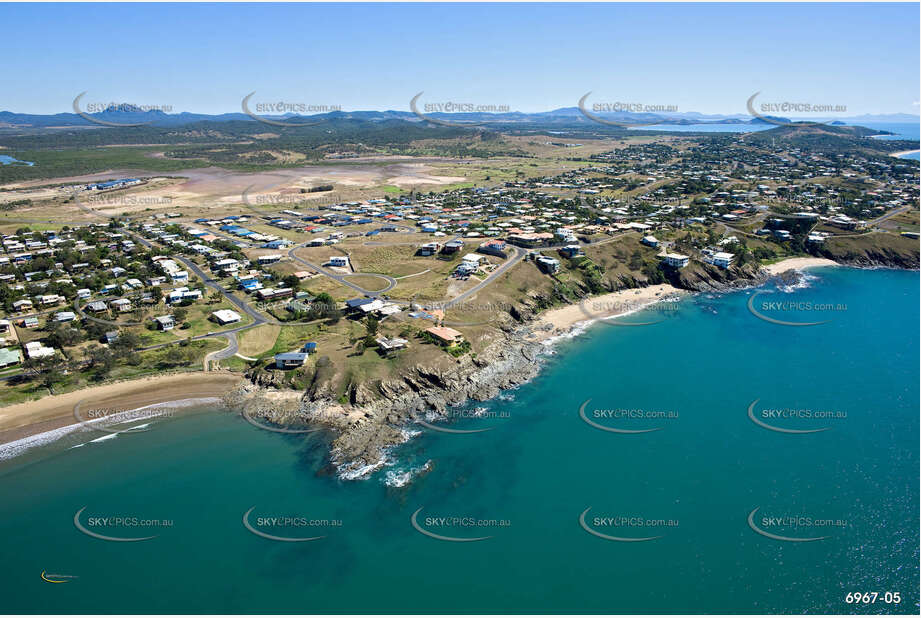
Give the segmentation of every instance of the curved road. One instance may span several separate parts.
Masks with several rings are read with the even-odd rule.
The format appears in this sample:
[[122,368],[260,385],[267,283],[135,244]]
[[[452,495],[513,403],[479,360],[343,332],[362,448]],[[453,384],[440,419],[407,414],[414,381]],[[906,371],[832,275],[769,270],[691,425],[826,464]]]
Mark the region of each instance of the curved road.
[[[296,250],[305,246],[305,242],[294,247],[289,250],[287,255],[294,260],[313,269],[317,272],[368,297],[376,297],[389,291],[397,285],[397,281],[391,276],[378,273],[365,273],[359,272],[343,275],[329,271],[322,267],[298,256]],[[358,285],[348,281],[347,277],[358,276],[360,275],[372,276],[381,278],[387,280],[387,286],[382,289],[374,291],[370,291]]]

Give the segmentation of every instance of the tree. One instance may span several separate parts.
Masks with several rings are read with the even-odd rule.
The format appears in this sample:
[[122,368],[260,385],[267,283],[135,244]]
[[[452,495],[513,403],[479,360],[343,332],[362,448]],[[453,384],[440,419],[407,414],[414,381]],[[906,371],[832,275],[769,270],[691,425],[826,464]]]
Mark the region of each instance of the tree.
[[46,339],[51,347],[60,348],[67,346],[72,346],[82,341],[83,337],[82,333],[78,330],[70,326],[67,326],[61,323],[56,322],[52,323],[50,332]]
[[188,314],[188,310],[184,307],[177,307],[173,313],[174,320],[177,322],[184,322]]
[[147,291],[151,296],[155,303],[161,302],[163,298],[163,289],[159,286],[153,286],[149,288],[148,287]]
[[300,284],[300,280],[297,276],[293,274],[289,274],[282,279],[282,283],[284,287],[291,288],[296,290],[299,289]]
[[184,364],[187,362],[188,354],[182,347],[174,345],[169,347],[164,354],[164,363],[172,366]]
[[133,354],[136,354],[136,350],[140,347],[141,342],[140,338],[137,334],[130,332],[121,332],[118,339],[111,344],[110,347],[116,359],[120,359],[127,358]]
[[367,331],[368,337],[374,338],[372,337],[377,334],[379,326],[379,320],[373,316],[369,315],[366,319],[365,324]]
[[25,364],[26,368],[34,370],[38,372],[40,383],[47,388],[53,393],[53,385],[62,381],[66,378],[64,371],[67,367],[67,361],[60,354],[56,353],[53,356],[27,360]]
[[115,354],[110,349],[97,345],[91,345],[86,350],[86,358],[90,364],[91,368],[95,369],[96,375],[100,379],[105,377],[110,373],[116,362]]

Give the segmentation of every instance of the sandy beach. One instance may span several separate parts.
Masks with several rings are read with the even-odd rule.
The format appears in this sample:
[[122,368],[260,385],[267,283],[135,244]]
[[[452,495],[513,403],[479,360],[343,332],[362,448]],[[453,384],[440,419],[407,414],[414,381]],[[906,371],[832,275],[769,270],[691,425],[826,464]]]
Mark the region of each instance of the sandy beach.
[[104,385],[0,408],[0,445],[23,438],[74,424],[74,405],[83,400],[83,406],[92,405],[99,408],[130,410],[163,402],[214,397],[220,397],[241,381],[240,376],[228,373],[210,372],[160,376]]
[[921,152],[917,149],[913,150],[910,150],[893,153],[890,154],[890,156],[898,158],[902,157],[906,155]]
[[[232,373],[212,372],[160,376],[105,385],[0,408],[0,445],[74,424],[74,406],[82,401],[84,406],[90,405],[126,411],[164,402],[220,397],[241,381],[240,376]],[[658,302],[676,299],[689,293],[665,283],[642,288],[622,290],[588,299],[579,304],[556,308],[542,314],[534,326],[531,340],[544,341],[569,333],[578,325],[633,313]],[[766,266],[765,270],[773,275],[792,269],[837,265],[833,260],[811,257],[796,257]]]
[[[579,304],[552,309],[541,315],[534,328],[533,340],[544,341],[567,333],[580,324],[602,319],[607,319],[632,313],[666,299],[674,299],[690,293],[667,284],[659,284],[644,288],[623,290],[591,298]],[[809,257],[795,257],[762,267],[773,276],[786,271],[821,266],[837,266],[836,262],[825,258]]]
[[762,267],[771,274],[774,275],[790,270],[795,270],[812,267],[825,266],[837,266],[838,264],[832,260],[824,258],[810,257],[798,257],[794,258],[789,258],[776,263]]
[[534,329],[536,341],[543,341],[567,333],[578,324],[606,318],[611,318],[635,312],[654,303],[684,295],[687,291],[678,289],[668,284],[659,284],[643,288],[622,290],[588,299],[582,303],[553,309],[542,314]]

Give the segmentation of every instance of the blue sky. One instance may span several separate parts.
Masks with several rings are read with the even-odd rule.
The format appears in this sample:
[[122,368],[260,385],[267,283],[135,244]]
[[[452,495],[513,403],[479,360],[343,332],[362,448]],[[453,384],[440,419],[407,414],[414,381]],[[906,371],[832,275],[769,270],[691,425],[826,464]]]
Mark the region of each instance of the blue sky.
[[504,105],[527,113],[575,105],[582,95],[593,90],[590,102],[634,102],[677,106],[680,112],[744,113],[746,98],[760,90],[765,101],[795,101],[848,106],[846,115],[887,112],[919,113],[919,4],[832,4],[816,4],[164,4],[0,4],[0,23],[4,23],[0,110],[36,113],[69,112],[75,95],[88,90],[85,101],[167,105],[174,111],[239,112],[241,97],[256,90],[253,100],[339,105],[344,109],[408,109],[411,96],[425,90],[423,101]]

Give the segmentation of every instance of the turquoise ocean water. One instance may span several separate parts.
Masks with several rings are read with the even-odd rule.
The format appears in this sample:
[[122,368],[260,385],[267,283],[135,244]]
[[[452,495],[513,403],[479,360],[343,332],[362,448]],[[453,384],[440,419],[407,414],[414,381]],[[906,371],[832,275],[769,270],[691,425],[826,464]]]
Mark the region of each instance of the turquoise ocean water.
[[[720,123],[714,124],[669,125],[663,124],[644,127],[637,127],[633,130],[648,130],[688,132],[713,132],[744,133],[773,129],[775,125],[766,123],[762,124],[750,124]],[[918,140],[921,127],[918,123],[847,123],[874,129],[887,131],[892,134],[878,137],[877,139],[898,140]]]
[[[635,326],[599,324],[555,347],[538,378],[489,402],[473,404],[481,416],[457,421],[449,428],[488,431],[455,435],[426,430],[392,452],[390,464],[363,481],[341,481],[327,465],[327,434],[283,435],[257,429],[231,413],[212,410],[154,422],[149,431],[86,444],[87,434],[75,435],[0,463],[3,605],[5,612],[93,613],[134,612],[605,612],[609,613],[708,612],[917,613],[919,524],[918,272],[824,268],[812,271],[806,286],[687,297],[670,310],[648,310],[620,320]],[[899,592],[901,604],[848,605],[847,592]],[[171,526],[99,526],[97,517],[170,520]],[[270,515],[337,521],[342,525],[271,526]],[[85,507],[77,521],[89,531],[120,537],[158,536],[144,542],[112,542],[90,537],[76,528],[73,515]],[[326,538],[304,542],[279,542],[258,536],[243,527],[243,514],[254,507],[249,522],[255,529],[278,536]],[[420,529],[452,538],[492,537],[475,543],[439,540],[414,529],[410,519],[415,512]],[[787,326],[756,318],[747,304],[771,320],[824,323],[812,326]],[[609,429],[658,430],[628,435],[596,428],[580,418],[580,405],[588,420]],[[769,430],[749,418],[749,405],[758,421],[782,429],[826,431],[795,434]],[[759,535],[747,522],[754,509],[753,524],[763,532],[792,539],[825,538],[804,543]],[[587,528],[604,535],[650,541],[617,541],[593,535],[579,524],[583,514]],[[826,419],[806,418],[803,410],[830,412]]]

